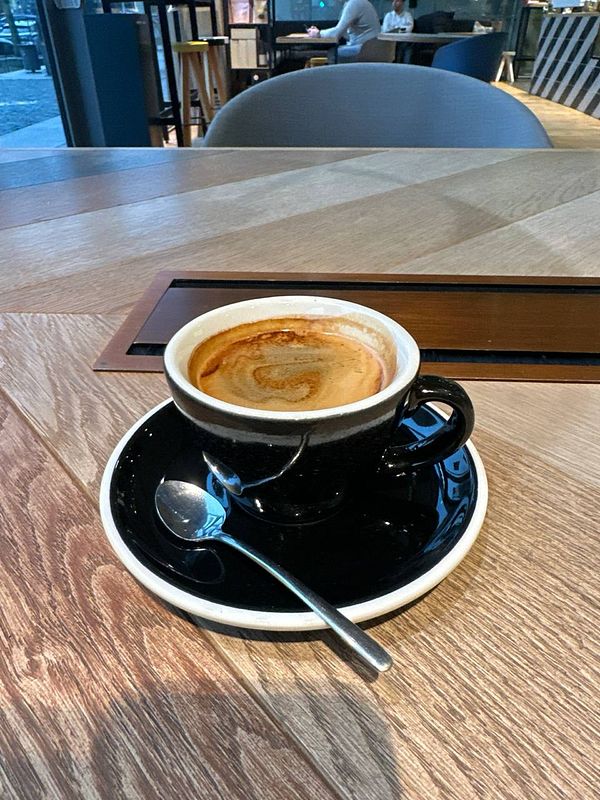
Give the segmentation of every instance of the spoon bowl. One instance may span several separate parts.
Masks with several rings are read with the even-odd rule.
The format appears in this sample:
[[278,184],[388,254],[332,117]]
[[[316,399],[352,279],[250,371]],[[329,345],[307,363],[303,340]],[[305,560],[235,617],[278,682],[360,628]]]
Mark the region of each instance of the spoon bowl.
[[187,541],[200,541],[211,537],[211,530],[219,531],[226,520],[226,511],[222,504],[208,492],[190,483],[179,481],[167,481],[160,484],[156,490],[155,501],[157,511],[160,518],[167,528],[177,537]]

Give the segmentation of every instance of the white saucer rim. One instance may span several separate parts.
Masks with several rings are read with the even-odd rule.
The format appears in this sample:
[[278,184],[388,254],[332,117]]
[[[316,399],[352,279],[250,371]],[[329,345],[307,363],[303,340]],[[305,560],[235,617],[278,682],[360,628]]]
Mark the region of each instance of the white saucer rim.
[[[313,612],[266,612],[223,605],[192,595],[161,578],[141,563],[124,542],[113,519],[110,500],[110,487],[115,467],[119,457],[133,434],[149,419],[173,400],[169,398],[155,406],[132,425],[115,447],[106,465],[101,482],[99,498],[101,520],[107,537],[114,551],[127,570],[144,586],[165,601],[195,616],[226,625],[257,630],[286,631],[306,631],[323,629],[327,627]],[[398,609],[430,591],[454,570],[469,552],[483,525],[488,503],[488,486],[484,464],[470,439],[465,445],[473,460],[477,477],[477,497],[472,516],[463,534],[450,551],[432,568],[409,584],[379,597],[341,608],[341,612],[354,622],[362,622],[382,616]],[[443,417],[447,416],[433,404],[429,404]]]

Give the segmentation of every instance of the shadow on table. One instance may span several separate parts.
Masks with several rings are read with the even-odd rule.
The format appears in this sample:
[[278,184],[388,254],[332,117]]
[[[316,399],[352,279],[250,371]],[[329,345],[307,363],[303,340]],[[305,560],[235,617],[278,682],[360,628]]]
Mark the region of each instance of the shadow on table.
[[[350,695],[327,688],[278,694],[271,688],[260,703],[211,657],[198,665],[193,683],[184,652],[169,663],[149,670],[155,675],[136,687],[136,665],[117,667],[113,686],[88,680],[72,685],[68,697],[59,692],[52,702],[35,702],[31,728],[14,729],[4,753],[0,782],[10,797],[112,800],[339,800],[341,796],[358,800],[401,800],[403,792],[388,727],[377,707],[356,693]],[[105,705],[106,698],[129,685],[129,691]]]
[[209,800],[336,800],[340,795],[358,800],[401,800],[404,794],[387,723],[374,705],[366,705],[363,697],[352,707],[342,695],[305,692],[280,696],[269,694],[266,713],[258,707],[251,695],[217,691],[199,676],[198,685],[187,694],[155,686],[137,695],[111,702],[108,712],[95,719],[90,759],[101,798],[136,800],[197,798]]

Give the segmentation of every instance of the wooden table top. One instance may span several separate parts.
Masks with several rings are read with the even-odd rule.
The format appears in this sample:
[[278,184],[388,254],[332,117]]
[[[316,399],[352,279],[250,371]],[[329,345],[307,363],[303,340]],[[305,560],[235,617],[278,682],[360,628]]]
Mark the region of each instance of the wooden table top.
[[490,491],[489,513],[474,548],[444,583],[402,612],[374,622],[370,632],[392,653],[397,666],[376,680],[368,677],[327,632],[301,635],[226,630],[176,611],[141,588],[120,564],[103,535],[96,502],[104,463],[119,439],[138,417],[169,394],[162,375],[92,372],[90,366],[155,274],[162,268],[275,272],[392,272],[599,276],[600,152],[468,151],[170,150],[0,151],[0,429],[2,555],[0,589],[2,756],[0,760],[0,795],[4,798],[181,798],[267,800],[422,800],[426,798],[578,798],[596,797],[598,759],[598,591],[600,492],[599,385],[466,382],[478,415],[474,440],[487,469]]
[[285,45],[339,45],[339,40],[334,37],[310,37],[308,34],[298,33],[276,37],[276,44]]
[[416,43],[435,43],[442,44],[451,42],[461,38],[464,38],[475,35],[485,35],[483,34],[474,34],[471,32],[458,32],[454,33],[450,32],[435,33],[397,32],[392,32],[379,34],[377,38],[384,41],[409,42]]

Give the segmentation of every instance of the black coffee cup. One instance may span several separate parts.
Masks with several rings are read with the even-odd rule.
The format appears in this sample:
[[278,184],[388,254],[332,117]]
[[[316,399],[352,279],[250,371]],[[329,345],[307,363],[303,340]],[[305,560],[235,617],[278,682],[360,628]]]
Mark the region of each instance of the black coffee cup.
[[[456,382],[440,377],[418,375],[420,356],[416,342],[402,326],[384,315],[369,308],[341,300],[320,297],[290,296],[249,300],[215,309],[189,322],[168,342],[164,359],[165,373],[177,408],[202,432],[203,451],[197,457],[204,458],[235,498],[236,502],[250,513],[271,522],[290,524],[314,522],[333,514],[351,491],[359,491],[361,484],[379,470],[401,471],[444,459],[463,445],[473,429],[474,415],[470,398]],[[340,405],[315,411],[268,411],[224,402],[199,390],[188,378],[188,365],[192,352],[200,342],[243,323],[292,317],[332,319],[350,335],[377,352],[383,363],[388,365],[389,381],[380,391],[362,400]],[[395,427],[423,403],[439,401],[454,409],[446,424],[425,440],[399,445],[392,443]]]

